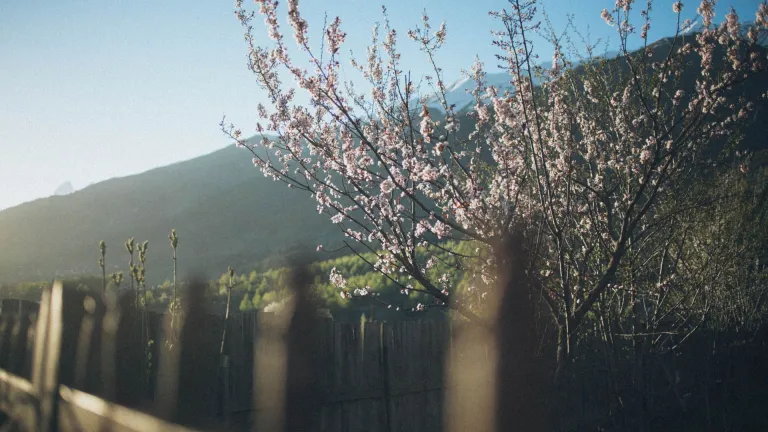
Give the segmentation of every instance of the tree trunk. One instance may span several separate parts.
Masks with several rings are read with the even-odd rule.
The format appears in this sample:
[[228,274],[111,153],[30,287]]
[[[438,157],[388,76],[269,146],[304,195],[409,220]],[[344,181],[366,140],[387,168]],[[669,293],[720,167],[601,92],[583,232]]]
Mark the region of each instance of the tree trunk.
[[556,359],[557,365],[554,378],[555,385],[559,387],[564,384],[564,378],[567,378],[567,373],[568,365],[571,360],[570,343],[571,345],[571,337],[563,325],[558,326],[557,343],[557,352]]

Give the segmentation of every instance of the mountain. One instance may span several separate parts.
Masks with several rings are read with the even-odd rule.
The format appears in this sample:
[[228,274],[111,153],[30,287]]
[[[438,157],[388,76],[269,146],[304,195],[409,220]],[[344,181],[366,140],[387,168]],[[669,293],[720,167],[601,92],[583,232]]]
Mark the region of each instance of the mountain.
[[[324,244],[327,250],[340,245],[341,233],[324,215],[317,215],[315,204],[306,194],[265,178],[251,164],[248,151],[230,146],[205,156],[148,171],[137,175],[104,181],[63,196],[54,196],[23,204],[0,212],[0,284],[83,274],[100,274],[98,241],[103,240],[107,243],[107,271],[127,270],[128,257],[123,244],[128,237],[135,237],[137,242],[149,240],[149,247],[146,277],[151,285],[171,277],[171,250],[167,236],[173,227],[180,236],[178,253],[180,277],[185,277],[193,272],[209,277],[218,277],[230,264],[238,271],[281,264],[282,258],[314,249],[317,244]],[[763,102],[757,105],[756,116],[744,128],[741,148],[764,151],[768,134],[768,106]],[[768,91],[768,80],[755,79],[737,89],[734,95],[760,95]],[[459,102],[473,84],[467,80],[451,85],[449,95]],[[683,73],[682,86],[690,93],[700,71],[693,67]],[[665,55],[670,40],[661,40],[651,45],[657,57]],[[501,74],[489,75],[489,82],[503,84],[508,78]],[[472,120],[464,117],[460,134],[471,132]],[[722,147],[729,137],[712,142],[713,150]],[[318,259],[329,258],[324,254],[313,255]]]
[[107,245],[107,271],[127,270],[128,255],[123,243],[131,236],[138,242],[149,240],[146,274],[148,283],[158,283],[171,277],[171,248],[167,237],[173,227],[179,235],[178,260],[180,276],[194,272],[216,277],[230,265],[237,269],[251,268],[266,259],[278,265],[280,258],[302,251],[314,250],[317,243],[332,247],[342,236],[340,230],[323,215],[317,214],[316,206],[306,194],[265,178],[252,164],[248,151],[231,146],[201,157],[152,170],[136,175],[104,181],[64,196],[53,196],[26,203],[0,212],[0,282],[48,279],[53,277],[100,273],[98,242],[103,239]]
[[71,183],[71,182],[68,181],[64,183],[57,187],[53,194],[54,195],[59,196],[68,195],[74,192],[74,189]]

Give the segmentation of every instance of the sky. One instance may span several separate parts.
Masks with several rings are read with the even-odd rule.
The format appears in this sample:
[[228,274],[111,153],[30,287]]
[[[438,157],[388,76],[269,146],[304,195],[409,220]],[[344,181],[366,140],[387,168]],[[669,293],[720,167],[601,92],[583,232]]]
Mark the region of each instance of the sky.
[[[22,1],[0,0],[0,210],[52,194],[57,187],[68,180],[77,189],[114,177],[122,177],[209,153],[231,144],[218,127],[224,115],[247,135],[254,133],[256,105],[265,98],[246,66],[243,30],[234,16],[234,1],[114,0]],[[393,26],[398,30],[404,69],[418,76],[428,72],[424,56],[404,34],[420,22],[422,10],[426,9],[435,28],[444,20],[448,30],[447,43],[437,59],[448,83],[461,77],[460,70],[468,68],[477,54],[491,73],[495,64],[490,30],[500,28],[487,12],[508,7],[506,0],[394,0],[385,2]],[[366,0],[303,1],[299,7],[310,26],[310,41],[318,41],[325,16],[339,16],[348,39],[342,50],[363,59],[374,22],[381,20],[381,2]],[[612,0],[544,0],[542,4],[555,28],[563,29],[571,14],[577,30],[590,34],[591,40],[617,41],[614,31],[601,20],[600,10],[613,7]],[[676,19],[669,1],[655,1],[652,14],[651,40],[673,33]],[[731,3],[750,21],[759,0],[735,0],[718,4],[718,17],[722,17]],[[537,51],[546,62],[552,53],[543,41],[536,41]],[[683,18],[695,18],[695,2],[685,2]],[[280,6],[282,28],[288,30],[284,0]],[[255,33],[267,39],[259,18]]]

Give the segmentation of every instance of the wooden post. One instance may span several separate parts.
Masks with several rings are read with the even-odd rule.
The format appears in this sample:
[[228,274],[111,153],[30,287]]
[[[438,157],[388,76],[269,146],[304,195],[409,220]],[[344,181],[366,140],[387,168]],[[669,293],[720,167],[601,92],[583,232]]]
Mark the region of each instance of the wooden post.
[[41,306],[36,335],[35,357],[32,383],[39,398],[40,403],[37,430],[42,432],[56,430],[59,377],[59,361],[61,345],[62,321],[63,288],[60,281],[55,281],[52,288],[45,290],[42,296]]
[[391,335],[389,324],[385,323],[380,323],[380,336],[381,368],[383,391],[383,401],[385,416],[386,432],[392,432],[391,407],[390,396],[391,398],[390,374],[388,345],[390,341]]
[[115,401],[116,395],[116,361],[117,331],[120,320],[120,311],[117,298],[118,293],[116,293],[105,296],[105,310],[102,322],[101,335],[101,348],[100,359],[101,391],[105,398],[110,401]]
[[230,384],[231,370],[230,365],[231,363],[229,355],[221,355],[220,372],[221,376],[220,387],[220,391],[221,395],[220,399],[221,403],[221,410],[226,426],[230,427],[230,414],[232,410],[230,399]]

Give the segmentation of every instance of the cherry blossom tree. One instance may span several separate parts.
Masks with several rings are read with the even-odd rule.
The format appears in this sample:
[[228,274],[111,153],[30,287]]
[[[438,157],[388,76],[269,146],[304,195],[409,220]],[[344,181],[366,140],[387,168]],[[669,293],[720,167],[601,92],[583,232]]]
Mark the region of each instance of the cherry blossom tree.
[[[604,292],[615,287],[624,261],[649,242],[657,241],[671,216],[687,210],[675,198],[711,158],[712,143],[722,139],[750,115],[759,96],[740,93],[745,82],[766,71],[766,53],[759,43],[768,30],[768,5],[759,3],[753,25],[743,24],[733,9],[719,26],[714,24],[714,0],[703,0],[696,11],[704,26],[699,32],[688,34],[681,2],[672,3],[668,13],[678,15],[673,35],[662,44],[648,41],[651,1],[637,14],[633,0],[618,0],[613,8],[602,10],[602,18],[616,30],[622,53],[615,59],[588,58],[576,65],[562,36],[539,21],[536,0],[510,0],[506,9],[491,13],[501,26],[494,33],[499,62],[508,73],[510,88],[503,89],[487,84],[485,66],[477,60],[466,73],[475,83],[472,106],[461,111],[448,103],[444,73],[434,59],[448,36],[445,23],[434,29],[427,15],[406,36],[419,45],[432,71],[423,89],[402,66],[397,34],[384,13],[383,27],[376,24],[364,61],[342,54],[346,34],[338,17],[324,27],[322,41],[310,41],[309,24],[300,12],[298,0],[287,1],[287,20],[297,48],[289,48],[279,17],[277,0],[256,0],[258,11],[250,11],[238,0],[235,13],[245,29],[249,68],[269,96],[266,105],[259,104],[256,140],[246,140],[239,129],[221,122],[223,131],[252,153],[254,165],[268,177],[309,193],[322,212],[344,231],[350,251],[373,253],[377,259],[367,263],[407,291],[419,290],[470,319],[483,322],[483,301],[497,274],[495,247],[519,232],[526,243],[528,277],[547,306],[558,331],[558,360],[568,359],[579,327]],[[440,263],[475,275],[478,282],[460,294],[450,283],[450,273],[429,278],[427,270]],[[537,66],[531,38],[538,33],[550,42],[554,51],[551,70]],[[329,275],[344,296],[371,295],[371,287],[349,287],[344,276],[334,271]],[[369,87],[362,91],[341,78],[342,64],[359,74]],[[446,239],[472,243],[474,253],[468,254],[447,247]],[[259,15],[263,18],[269,40],[256,37],[254,27]],[[433,251],[450,252],[454,261],[437,263]],[[429,97],[436,97],[442,106],[440,113],[427,107]],[[296,92],[304,92],[310,103],[299,104]]]

